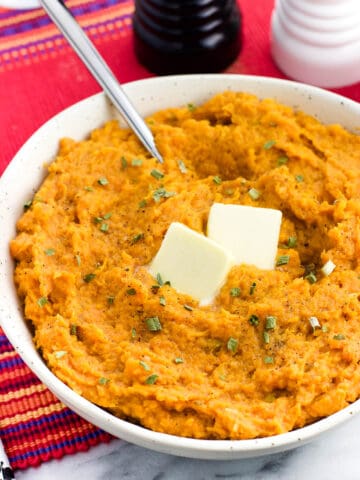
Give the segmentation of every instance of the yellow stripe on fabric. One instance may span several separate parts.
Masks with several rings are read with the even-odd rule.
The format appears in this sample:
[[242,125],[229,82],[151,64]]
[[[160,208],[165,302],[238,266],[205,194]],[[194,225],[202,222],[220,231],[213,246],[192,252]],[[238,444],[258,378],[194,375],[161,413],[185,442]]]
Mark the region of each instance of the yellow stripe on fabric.
[[9,392],[9,393],[1,395],[0,399],[0,405],[2,404],[1,403],[5,403],[14,400],[18,400],[25,396],[32,395],[36,393],[40,393],[46,391],[47,387],[43,384],[39,384],[35,385],[32,385],[28,387],[22,388],[18,390]]
[[47,415],[64,410],[65,406],[58,400],[57,402],[52,405],[44,407],[39,408],[34,410],[30,410],[23,414],[18,414],[10,418],[6,418],[2,419],[0,424],[1,428],[5,428],[10,426],[14,426],[18,423],[26,422],[30,420],[34,420],[42,416]]
[[1,363],[4,359],[8,359],[16,357],[18,355],[16,351],[12,351],[8,352],[4,352],[0,354],[0,361]]

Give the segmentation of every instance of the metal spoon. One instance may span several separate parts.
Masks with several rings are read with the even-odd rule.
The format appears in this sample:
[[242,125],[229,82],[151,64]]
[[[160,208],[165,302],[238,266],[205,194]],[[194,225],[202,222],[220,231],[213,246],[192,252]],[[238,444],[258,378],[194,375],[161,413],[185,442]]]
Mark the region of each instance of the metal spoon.
[[103,89],[112,102],[124,117],[131,128],[149,152],[162,164],[163,160],[156,147],[152,133],[132,104],[108,66],[97,50],[75,19],[70,11],[61,0],[39,0],[42,6],[70,44],[74,50]]

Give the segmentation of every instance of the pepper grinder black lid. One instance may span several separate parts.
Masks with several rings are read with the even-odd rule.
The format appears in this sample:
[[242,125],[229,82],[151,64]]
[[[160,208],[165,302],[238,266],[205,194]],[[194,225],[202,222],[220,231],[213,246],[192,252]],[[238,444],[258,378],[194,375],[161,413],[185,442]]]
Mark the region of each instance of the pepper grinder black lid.
[[133,18],[134,44],[135,52],[139,61],[152,72],[160,75],[169,74],[202,73],[218,72],[224,69],[235,60],[240,51],[242,42],[241,27],[241,15],[236,0],[135,0],[135,10]]

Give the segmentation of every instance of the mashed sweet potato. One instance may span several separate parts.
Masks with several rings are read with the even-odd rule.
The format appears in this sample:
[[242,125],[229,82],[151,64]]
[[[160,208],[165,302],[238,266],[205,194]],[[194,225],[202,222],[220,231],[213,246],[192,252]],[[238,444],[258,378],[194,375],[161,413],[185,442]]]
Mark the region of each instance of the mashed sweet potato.
[[[197,438],[218,439],[245,439],[274,435],[297,428],[338,411],[360,397],[360,138],[337,125],[325,126],[313,118],[268,99],[262,101],[248,94],[225,92],[205,104],[161,111],[147,120],[165,161],[162,166],[150,157],[133,134],[113,120],[94,132],[84,142],[62,139],[58,156],[48,169],[48,175],[18,222],[18,236],[11,242],[11,252],[16,262],[15,281],[26,315],[34,330],[34,342],[51,370],[76,392],[120,417],[160,432]],[[151,276],[146,267],[155,255],[171,222],[178,221],[201,233],[206,231],[208,213],[213,202],[234,203],[279,209],[283,214],[276,269],[266,272],[249,265],[234,266],[213,305],[200,308],[192,298],[178,293],[169,285]],[[336,268],[327,276],[322,268],[330,259]],[[255,188],[257,195],[249,195]]]

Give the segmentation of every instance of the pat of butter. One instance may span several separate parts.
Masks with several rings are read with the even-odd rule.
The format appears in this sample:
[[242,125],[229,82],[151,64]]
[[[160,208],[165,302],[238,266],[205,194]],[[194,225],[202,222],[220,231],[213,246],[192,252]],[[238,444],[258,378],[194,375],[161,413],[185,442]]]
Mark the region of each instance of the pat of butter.
[[274,209],[252,207],[241,205],[214,203],[211,207],[208,220],[207,233],[208,237],[216,242],[226,250],[231,253],[234,258],[235,264],[245,264],[254,265],[260,269],[269,270],[274,269],[282,216],[282,212]]
[[203,305],[209,304],[225,281],[228,273],[233,264],[233,258],[224,248],[212,240],[180,223],[174,222],[170,226],[156,255],[149,268],[151,274],[155,277],[160,274],[163,281],[169,281],[178,292],[190,295],[199,301]]

